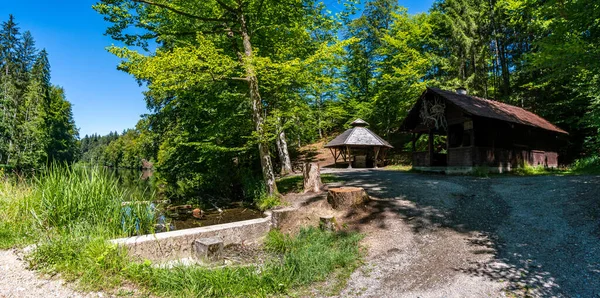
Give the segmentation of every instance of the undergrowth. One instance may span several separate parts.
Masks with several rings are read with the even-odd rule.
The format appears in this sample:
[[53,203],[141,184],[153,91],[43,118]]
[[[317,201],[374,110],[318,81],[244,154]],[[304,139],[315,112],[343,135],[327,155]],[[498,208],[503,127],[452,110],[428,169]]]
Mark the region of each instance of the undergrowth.
[[[281,178],[277,180],[277,185],[280,192],[284,194],[291,193],[297,193],[303,191],[303,176],[299,175],[293,176],[288,176]],[[341,181],[341,179],[333,175],[329,174],[324,174],[320,176],[323,183],[329,183]]]
[[600,174],[600,156],[591,156],[576,160],[571,166],[569,172],[576,174],[587,174],[596,175]]

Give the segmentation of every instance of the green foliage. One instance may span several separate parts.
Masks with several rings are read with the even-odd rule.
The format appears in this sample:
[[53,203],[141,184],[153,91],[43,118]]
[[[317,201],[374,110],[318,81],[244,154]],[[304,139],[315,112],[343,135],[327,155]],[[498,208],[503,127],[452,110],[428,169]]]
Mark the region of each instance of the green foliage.
[[[278,179],[278,183],[280,191],[284,194],[291,193],[298,193],[303,191],[303,176],[299,175],[293,176],[288,176]],[[323,183],[328,183],[337,182],[341,181],[340,177],[330,174],[324,174],[320,176]]]
[[577,160],[571,165],[570,172],[576,174],[596,174],[594,175],[600,174],[600,156],[589,156],[591,157],[582,158]]
[[256,200],[255,204],[259,210],[264,211],[281,205],[282,203],[280,197],[277,195],[263,195]]
[[[489,177],[490,171],[489,167],[485,166],[478,166],[474,168],[471,174],[472,175],[478,177]],[[515,169],[518,170],[520,169]]]
[[570,174],[570,169],[549,168],[542,166],[531,166],[526,164],[526,165],[511,170],[510,174],[520,176],[529,176],[550,175],[561,175]]

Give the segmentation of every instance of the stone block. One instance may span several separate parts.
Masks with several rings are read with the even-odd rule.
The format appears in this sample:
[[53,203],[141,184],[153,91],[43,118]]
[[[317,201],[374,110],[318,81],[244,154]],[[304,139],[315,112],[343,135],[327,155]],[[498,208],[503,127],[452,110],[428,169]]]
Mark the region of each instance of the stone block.
[[297,211],[297,208],[289,207],[286,208],[278,209],[271,210],[272,223],[272,227],[276,229],[279,229],[287,223],[292,216],[293,213]]
[[217,238],[202,238],[194,241],[192,247],[193,256],[199,260],[206,262],[212,262],[220,260],[222,255],[224,245],[222,240]]
[[337,227],[337,223],[335,217],[331,216],[322,216],[321,218],[320,216],[320,221],[319,226],[321,230],[327,231],[331,231],[333,232],[338,230]]

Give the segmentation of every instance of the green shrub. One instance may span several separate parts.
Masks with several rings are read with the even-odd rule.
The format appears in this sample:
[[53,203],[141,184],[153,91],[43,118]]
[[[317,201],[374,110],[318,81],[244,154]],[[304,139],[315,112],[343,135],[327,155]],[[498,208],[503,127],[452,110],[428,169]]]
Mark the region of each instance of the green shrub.
[[258,209],[262,211],[268,210],[281,205],[282,203],[280,197],[277,195],[264,195],[256,199],[255,205]]
[[537,166],[533,166],[526,164],[525,165],[512,170],[511,173],[518,176],[529,176],[544,175],[548,175],[561,172],[559,171],[561,170],[551,168],[547,168],[543,166],[539,165]]
[[473,176],[482,177],[489,177],[489,167],[483,166],[478,166],[473,169],[472,174]]
[[577,160],[571,165],[570,172],[577,174],[600,174],[600,156],[591,156],[583,158]]

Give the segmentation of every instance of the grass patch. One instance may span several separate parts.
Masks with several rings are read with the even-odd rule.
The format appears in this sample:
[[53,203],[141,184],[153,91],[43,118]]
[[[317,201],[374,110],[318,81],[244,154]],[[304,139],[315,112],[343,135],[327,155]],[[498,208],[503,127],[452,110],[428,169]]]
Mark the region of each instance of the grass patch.
[[[283,177],[277,180],[277,186],[280,192],[284,194],[291,193],[298,193],[303,191],[303,176],[289,176]],[[343,181],[340,178],[331,174],[324,174],[320,176],[323,183],[329,183]]]
[[564,170],[555,168],[548,168],[541,166],[531,166],[526,164],[522,167],[515,168],[509,173],[517,176],[538,176],[549,175],[564,174],[568,174],[568,172]]
[[396,171],[401,171],[405,172],[412,171],[412,165],[389,165],[384,168],[385,170]]
[[361,255],[358,243],[362,237],[358,234],[336,233],[324,232],[315,228],[302,229],[297,236],[288,236],[276,231],[270,232],[266,240],[265,249],[282,257],[268,263],[261,267],[252,266],[211,269],[195,266],[166,269],[152,267],[148,262],[141,264],[133,264],[126,269],[129,278],[146,287],[156,294],[172,297],[262,297],[280,294],[288,294],[298,291],[312,283],[323,281],[332,273],[339,270],[344,272],[353,271],[359,263]]

